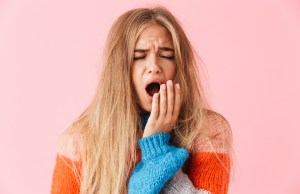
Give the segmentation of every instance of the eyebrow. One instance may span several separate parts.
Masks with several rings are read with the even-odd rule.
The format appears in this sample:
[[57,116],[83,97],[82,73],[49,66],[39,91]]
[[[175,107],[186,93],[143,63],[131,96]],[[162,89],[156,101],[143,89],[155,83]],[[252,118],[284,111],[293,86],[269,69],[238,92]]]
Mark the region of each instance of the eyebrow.
[[[170,51],[174,52],[174,49],[169,47],[159,47],[159,50],[166,51]],[[143,53],[149,51],[149,49],[135,49],[134,52],[139,52]]]

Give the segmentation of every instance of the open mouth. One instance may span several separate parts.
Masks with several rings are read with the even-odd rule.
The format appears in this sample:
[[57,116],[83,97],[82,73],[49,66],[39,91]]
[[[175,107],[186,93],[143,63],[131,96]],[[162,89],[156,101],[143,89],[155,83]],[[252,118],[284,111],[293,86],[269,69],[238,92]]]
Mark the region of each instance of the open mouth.
[[147,93],[151,96],[155,95],[154,94],[159,92],[160,88],[160,84],[156,82],[152,82],[154,83],[150,83],[146,88]]

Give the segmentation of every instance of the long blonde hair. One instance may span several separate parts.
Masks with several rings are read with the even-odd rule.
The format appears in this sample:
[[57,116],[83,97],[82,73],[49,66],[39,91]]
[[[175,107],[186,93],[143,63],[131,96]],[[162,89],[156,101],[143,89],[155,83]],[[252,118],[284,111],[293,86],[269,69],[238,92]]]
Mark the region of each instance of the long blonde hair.
[[162,7],[157,7],[153,8],[141,8],[130,10],[119,17],[113,25],[108,36],[104,53],[103,62],[103,66],[95,96],[90,105],[69,128],[66,133],[76,136],[80,145],[75,154],[80,157],[82,168],[82,172],[75,171],[80,184],[81,194],[100,193],[114,194],[127,193],[127,184],[130,173],[137,161],[136,152],[138,136],[137,129],[140,125],[139,120],[139,108],[137,104],[137,99],[132,82],[131,74],[134,49],[136,41],[142,31],[148,26],[154,23],[161,25],[170,33],[173,41],[175,55],[176,69],[175,82],[180,83],[183,97],[182,105],[177,124],[172,133],[172,143],[177,146],[184,147],[191,151],[193,148],[193,141],[198,134],[205,134],[205,128],[203,128],[203,123],[206,117],[209,106],[204,95],[204,90],[198,66],[202,62],[195,53],[189,41],[177,20],[168,10]]

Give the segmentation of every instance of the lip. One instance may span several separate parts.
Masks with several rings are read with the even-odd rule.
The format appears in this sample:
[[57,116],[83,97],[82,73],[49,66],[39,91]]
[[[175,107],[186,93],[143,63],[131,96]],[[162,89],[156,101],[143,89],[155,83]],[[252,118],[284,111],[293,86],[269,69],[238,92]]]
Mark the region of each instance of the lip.
[[163,83],[161,79],[157,78],[153,78],[146,80],[145,85],[144,89],[145,88],[151,83],[155,82],[159,83],[160,86],[162,83]]

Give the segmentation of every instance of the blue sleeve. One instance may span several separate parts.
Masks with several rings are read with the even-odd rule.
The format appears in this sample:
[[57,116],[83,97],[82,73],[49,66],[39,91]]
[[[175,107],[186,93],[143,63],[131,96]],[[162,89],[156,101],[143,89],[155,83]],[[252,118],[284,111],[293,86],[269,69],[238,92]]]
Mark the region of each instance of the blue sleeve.
[[169,179],[173,177],[176,173],[183,165],[188,156],[188,152],[183,148],[178,148],[173,146],[169,144],[170,134],[166,133],[158,133],[148,137],[140,139],[138,143],[142,153],[142,159],[137,165],[133,171],[131,176],[129,180],[128,189],[128,194],[157,194],[162,189]]

